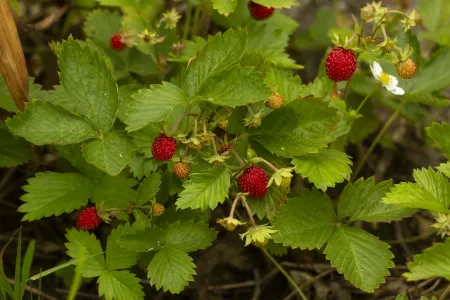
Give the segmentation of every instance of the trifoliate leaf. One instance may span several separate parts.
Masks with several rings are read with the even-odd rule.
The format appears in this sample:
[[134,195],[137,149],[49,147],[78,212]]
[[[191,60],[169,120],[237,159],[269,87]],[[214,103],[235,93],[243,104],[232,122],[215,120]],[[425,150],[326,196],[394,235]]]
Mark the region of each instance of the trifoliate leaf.
[[85,205],[94,190],[95,185],[93,181],[81,174],[73,173],[40,172],[42,173],[36,173],[35,177],[28,179],[28,184],[22,187],[26,193],[21,198],[25,203],[20,206],[18,210],[20,212],[26,213],[23,219],[29,221],[36,220],[53,215],[59,216],[63,213],[68,213]]
[[97,180],[99,180],[106,175],[101,171],[91,164],[87,162],[82,153],[81,148],[81,144],[72,144],[70,145],[60,146],[56,146],[56,148],[61,155],[67,160],[85,176]]
[[15,136],[9,131],[5,123],[0,123],[0,168],[6,167],[10,167],[19,165],[23,164],[27,162],[31,159],[32,154],[31,149],[31,145],[24,140],[20,138]]
[[94,165],[101,170],[112,176],[118,175],[131,161],[135,155],[135,146],[125,132],[115,131],[106,133],[102,138],[83,143],[82,147],[82,151],[86,161]]
[[316,190],[311,191],[306,189],[301,192],[300,198],[291,198],[286,205],[282,206],[272,221],[275,230],[279,230],[273,236],[275,242],[282,243],[286,246],[294,248],[308,249],[321,248],[330,237],[335,229],[337,220],[331,200],[327,196]]
[[432,126],[426,128],[426,130],[431,139],[435,142],[440,149],[447,158],[450,158],[450,124],[444,122],[440,124],[438,123],[433,123]]
[[416,209],[400,207],[401,206],[390,205],[382,202],[382,199],[392,187],[392,181],[390,180],[381,182],[376,185],[374,177],[365,180],[362,178],[358,180],[353,184],[349,183],[345,188],[340,197],[338,205],[338,219],[342,220],[348,216],[349,221],[357,221],[359,220],[369,222],[388,222],[398,220],[410,216],[417,211]]
[[297,3],[296,0],[254,0],[254,2],[262,5],[267,7],[282,8],[289,8]]
[[54,105],[48,102],[38,101],[34,101],[31,103],[27,104],[24,113],[18,112],[15,117],[6,121],[9,128],[15,135],[23,137],[34,144],[39,145],[50,144],[63,145],[79,143],[87,139],[97,137],[96,131],[82,118],[72,114],[68,111],[59,106]]
[[271,95],[271,91],[261,78],[261,74],[257,72],[254,72],[252,67],[246,67],[234,66],[209,78],[197,94],[209,102],[217,105],[233,107],[240,106],[263,101]]
[[150,124],[139,130],[131,132],[129,135],[132,137],[133,141],[137,148],[137,153],[144,154],[145,158],[149,158],[153,157],[152,152],[152,144],[156,137],[160,134],[160,130],[153,125],[154,124]]
[[165,237],[164,232],[160,229],[156,227],[150,228],[136,228],[135,222],[132,228],[126,232],[122,232],[117,241],[120,247],[131,250],[137,252],[147,252],[154,251],[159,249],[163,246]]
[[343,226],[338,226],[333,233],[324,251],[326,257],[337,270],[340,274],[344,274],[345,278],[358,288],[366,292],[373,292],[380,284],[385,282],[384,276],[388,276],[390,273],[388,269],[395,266],[391,260],[394,256],[389,250],[390,246],[369,233],[359,228]]
[[292,163],[295,167],[295,172],[300,174],[305,177],[316,186],[316,188],[326,191],[328,187],[335,187],[335,183],[341,183],[350,179],[352,162],[351,162],[350,157],[343,152],[332,149],[321,149],[316,153],[305,154],[304,156],[296,157],[292,160]]
[[332,135],[336,128],[339,117],[336,109],[328,107],[328,104],[323,102],[318,99],[301,99],[292,102],[286,106],[278,110],[273,111],[266,117],[262,121],[262,125],[254,130],[250,131],[250,137],[258,142],[271,152],[280,156],[290,158],[294,156],[299,156],[308,153],[315,153],[321,148],[325,148],[328,144],[334,140]]
[[137,186],[137,181],[131,178],[119,175],[114,177],[112,176],[105,175],[97,184],[90,200],[95,203],[104,203],[105,208],[127,208],[130,203],[134,202],[136,195],[136,191],[132,187]]
[[255,198],[247,197],[247,202],[249,206],[252,213],[257,215],[258,219],[264,219],[265,217],[270,220],[273,218],[282,205],[287,202],[287,195],[281,191],[279,187],[274,184],[272,184],[268,189],[267,193],[263,197],[259,198]]
[[413,174],[414,177],[417,183],[409,183],[403,182],[394,186],[383,200],[386,203],[405,207],[425,209],[438,212],[447,212],[450,204],[450,184],[447,178],[443,176],[441,172],[436,172],[430,168],[428,169],[416,169]]
[[192,275],[196,275],[195,266],[191,257],[187,253],[172,246],[167,246],[157,252],[151,261],[148,267],[148,274],[147,274],[151,284],[155,286],[158,290],[162,287],[164,291],[168,291],[174,294],[180,293],[189,283],[189,282],[194,280]]
[[168,118],[175,109],[186,106],[188,102],[188,98],[186,93],[175,85],[164,81],[161,85],[152,85],[150,89],[142,89],[132,96],[134,101],[130,103],[126,123],[128,124],[127,129],[129,131],[135,131],[144,127],[150,123],[163,121]]
[[137,263],[138,257],[136,251],[123,248],[119,246],[118,241],[121,236],[125,234],[131,230],[129,223],[124,224],[126,225],[120,225],[116,228],[112,230],[110,235],[108,236],[106,250],[106,268],[111,271],[112,270],[126,269],[132,267]]
[[183,251],[188,252],[196,251],[200,249],[204,249],[210,246],[217,236],[217,232],[212,228],[208,227],[208,223],[202,222],[194,223],[194,220],[190,220],[189,222],[177,222],[169,226],[165,233],[165,244],[176,248]]
[[139,278],[137,278],[135,274],[131,273],[128,271],[104,271],[100,276],[98,280],[98,286],[100,296],[104,296],[106,300],[143,300],[145,295],[139,282]]
[[59,56],[60,77],[61,83],[67,93],[72,99],[85,119],[96,129],[104,133],[108,132],[112,127],[114,123],[119,103],[117,85],[109,64],[105,58],[100,56],[97,51],[93,52],[86,46],[84,47],[70,36],[67,41],[63,41],[61,52]]
[[97,277],[105,271],[105,261],[103,253],[99,240],[92,234],[86,231],[81,231],[74,229],[72,229],[67,232],[66,237],[68,241],[65,245],[67,249],[67,255],[76,260],[84,260],[84,264],[82,276],[88,278]]
[[426,249],[422,254],[418,254],[413,256],[413,262],[409,262],[407,266],[410,272],[402,274],[407,278],[408,281],[421,280],[430,278],[435,277],[443,277],[448,280],[450,280],[450,240],[448,237],[444,243],[436,243],[431,247]]
[[217,10],[219,13],[224,15],[227,16],[231,13],[233,12],[237,5],[238,1],[239,0],[213,0],[213,8]]
[[212,168],[200,173],[191,174],[190,179],[183,184],[184,190],[180,193],[180,197],[176,202],[177,208],[182,209],[188,208],[205,210],[209,208],[211,209],[215,209],[219,203],[223,203],[228,194],[230,186],[230,171],[226,168],[222,167],[220,168]]
[[161,182],[161,175],[157,173],[154,173],[147,177],[140,185],[138,191],[137,196],[135,201],[136,205],[142,205],[153,200],[156,196],[160,188]]
[[225,69],[238,61],[241,57],[245,49],[247,33],[243,30],[230,29],[223,34],[219,33],[208,41],[204,49],[200,52],[195,60],[186,70],[183,77],[183,86],[189,95],[189,96],[193,96],[199,92],[210,77]]

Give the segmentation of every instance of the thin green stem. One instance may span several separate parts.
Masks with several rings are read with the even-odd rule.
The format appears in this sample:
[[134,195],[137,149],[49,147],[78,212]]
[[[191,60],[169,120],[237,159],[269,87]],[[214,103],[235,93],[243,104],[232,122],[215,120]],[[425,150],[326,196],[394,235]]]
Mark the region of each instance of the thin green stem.
[[368,158],[371,154],[387,130],[398,116],[406,104],[407,102],[404,97],[401,103],[394,112],[385,124],[378,134],[368,150],[365,154],[361,161],[359,162],[357,167],[350,181],[351,182],[353,182],[357,177],[362,168],[365,164]]
[[233,154],[237,159],[241,165],[242,166],[246,166],[246,164],[243,160],[234,149],[231,149],[231,151]]
[[237,196],[234,200],[232,204],[229,217],[232,218],[234,218],[234,215],[237,204],[239,201],[242,195],[239,192]]
[[295,289],[303,300],[307,300],[306,296],[304,294],[300,288],[295,282],[293,279],[286,271],[274,258],[266,249],[262,248],[260,248],[261,250],[266,256],[275,266],[286,278],[289,282]]
[[256,227],[256,223],[254,219],[251,211],[244,197],[241,197],[241,200],[243,204],[246,209],[248,216],[252,225],[252,227]]
[[272,169],[275,173],[279,171],[280,170],[273,165],[273,164],[262,158],[258,158],[260,161],[264,163]]
[[186,18],[185,20],[183,36],[183,40],[187,40],[189,33],[191,22],[192,9],[192,5],[191,0],[187,0]]
[[195,10],[193,23],[192,27],[191,34],[192,37],[197,34],[199,19],[201,11],[201,5],[198,5]]
[[357,115],[365,104],[372,94],[371,93],[367,95],[363,100],[358,107],[356,111],[356,113]]

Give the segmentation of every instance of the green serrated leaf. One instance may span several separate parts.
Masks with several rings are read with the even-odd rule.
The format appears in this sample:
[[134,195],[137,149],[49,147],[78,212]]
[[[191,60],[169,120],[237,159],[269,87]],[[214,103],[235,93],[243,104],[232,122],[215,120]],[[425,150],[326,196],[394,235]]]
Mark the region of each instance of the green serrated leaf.
[[416,169],[413,174],[417,183],[409,183],[403,182],[394,186],[383,200],[386,203],[405,207],[425,209],[438,212],[447,212],[450,204],[450,184],[447,178],[443,176],[441,172],[436,172],[430,168],[428,169]]
[[305,154],[304,156],[296,157],[292,160],[292,163],[295,167],[295,172],[300,174],[305,177],[316,186],[316,188],[326,191],[328,187],[335,187],[335,183],[341,183],[345,180],[349,180],[352,171],[351,168],[352,163],[349,156],[343,152],[331,149],[321,149],[316,153]]
[[308,153],[316,153],[320,148],[324,148],[335,139],[332,135],[336,128],[339,117],[337,109],[328,107],[328,104],[323,102],[318,99],[301,99],[292,102],[279,110],[273,111],[266,117],[262,120],[262,125],[254,130],[250,131],[250,137],[262,145],[271,152],[277,155],[290,158]]
[[168,291],[174,294],[180,293],[189,283],[189,282],[194,280],[192,275],[196,275],[195,266],[191,257],[187,253],[172,246],[168,246],[158,251],[151,261],[148,267],[148,277],[152,285],[155,285],[156,289],[160,289],[162,287],[164,291]]
[[237,5],[238,1],[239,0],[213,0],[213,8],[217,10],[219,13],[224,15],[227,16],[231,13],[233,12]]
[[82,113],[79,109],[76,103],[73,102],[72,98],[68,95],[64,89],[64,87],[60,85],[54,86],[53,90],[42,91],[40,100],[50,102],[55,105],[60,106],[64,108],[73,114],[80,116]]
[[363,230],[355,227],[339,226],[334,231],[324,251],[326,257],[337,270],[340,274],[344,274],[345,278],[358,288],[366,292],[373,292],[380,284],[385,282],[384,276],[388,276],[390,274],[388,269],[395,266],[391,259],[395,256],[389,250],[389,245],[379,240],[378,238]]
[[84,175],[95,180],[99,180],[105,176],[105,174],[94,166],[88,163],[84,157],[81,151],[81,144],[71,144],[73,145],[57,146],[55,147],[61,155],[67,160],[77,169]]
[[105,261],[103,253],[99,240],[92,234],[86,231],[81,231],[74,229],[72,229],[67,232],[66,237],[68,241],[65,245],[67,249],[67,255],[76,260],[84,260],[83,277],[90,278],[100,276],[105,270]]
[[144,299],[145,294],[142,290],[142,287],[139,283],[139,278],[137,278],[135,274],[131,273],[128,271],[106,271],[101,273],[98,280],[99,288],[99,295],[104,296],[106,300],[139,300]]
[[130,171],[133,175],[133,176],[139,180],[150,175],[153,172],[157,170],[158,164],[155,159],[152,158],[148,159],[146,158],[142,155],[138,154],[130,163],[129,165]]
[[96,137],[97,133],[88,123],[81,118],[73,114],[61,107],[52,104],[48,102],[37,101],[27,104],[24,113],[17,113],[15,117],[6,121],[9,128],[15,135],[23,137],[34,144],[39,145],[50,144],[63,145],[79,143],[87,139]]
[[98,182],[92,195],[91,201],[95,203],[104,203],[105,208],[127,208],[130,203],[134,202],[136,195],[136,190],[131,188],[135,186],[139,183],[136,180],[119,175],[114,177],[106,175]]
[[138,254],[133,250],[126,249],[119,246],[118,241],[121,236],[124,235],[131,230],[129,223],[124,224],[126,225],[120,225],[116,228],[112,230],[107,240],[106,255],[106,267],[109,271],[114,270],[125,269],[129,268],[133,266],[137,263],[138,258]]
[[183,251],[188,252],[196,251],[200,249],[204,249],[211,245],[217,236],[217,232],[213,228],[209,228],[207,223],[203,222],[194,223],[194,220],[190,220],[189,222],[177,222],[170,225],[167,229],[165,235],[165,244],[176,248]]
[[440,149],[447,158],[450,158],[450,124],[444,122],[442,123],[434,123],[429,127],[426,128],[427,133],[431,139],[435,142]]
[[122,232],[120,236],[118,237],[117,242],[121,247],[127,249],[138,252],[145,252],[154,251],[160,249],[164,243],[164,232],[160,229],[156,227],[150,228],[136,228],[139,224],[134,223],[132,228],[126,232]]
[[421,19],[428,30],[432,32],[436,31],[440,28],[444,27],[448,24],[448,20],[450,17],[450,2],[443,0],[437,0],[430,2],[422,0],[418,2],[418,9]]
[[131,104],[134,100],[131,96],[143,87],[142,86],[138,84],[127,84],[125,85],[119,86],[118,91],[119,103],[119,107],[117,112],[117,116],[121,121],[125,123],[128,117],[127,118],[126,114],[129,108],[130,102]]
[[294,248],[308,249],[321,248],[330,237],[335,229],[337,220],[332,203],[329,197],[316,190],[311,191],[306,189],[301,191],[300,198],[293,198],[289,199],[287,204],[281,207],[272,222],[275,230],[279,230],[273,236],[275,242],[282,243],[286,246]]
[[142,205],[153,200],[156,196],[160,188],[161,182],[161,176],[159,173],[155,173],[150,175],[140,184],[138,191],[137,196],[135,201],[136,205]]
[[24,140],[20,138],[15,136],[9,131],[5,123],[0,123],[0,168],[7,167],[17,166],[23,164],[27,162],[31,159],[32,154],[31,150],[31,146]]
[[169,54],[169,56],[168,60],[170,61],[183,63],[187,63],[190,59],[194,58],[197,54],[199,52],[204,48],[207,42],[205,39],[199,36],[194,36],[191,40],[187,40],[183,49],[180,55],[178,56],[172,53]]
[[27,185],[23,186],[23,189],[26,193],[21,198],[25,203],[20,206],[18,210],[20,212],[26,213],[22,220],[30,221],[53,215],[59,216],[63,213],[68,213],[85,205],[93,191],[95,186],[93,181],[80,174],[72,173],[40,172],[42,173],[36,173],[35,177],[29,179]]
[[273,218],[282,205],[287,202],[287,195],[281,191],[279,187],[274,184],[272,184],[268,189],[267,193],[261,198],[255,198],[247,197],[247,202],[249,206],[252,213],[257,215],[258,218],[262,220],[262,219],[266,218],[270,220]]
[[270,254],[277,256],[282,256],[287,254],[288,250],[287,246],[286,248],[282,243],[275,243],[272,238],[269,242],[265,247]]
[[443,277],[448,280],[450,280],[450,240],[448,237],[444,243],[435,243],[432,247],[428,248],[421,254],[417,254],[413,256],[413,261],[408,263],[407,266],[410,272],[402,274],[407,278],[408,281],[422,280],[434,277]]
[[104,133],[108,132],[112,127],[114,123],[119,103],[117,85],[109,64],[106,59],[100,56],[99,52],[94,52],[86,46],[84,47],[70,36],[67,41],[63,41],[61,52],[59,56],[59,66],[61,70],[60,76],[61,84],[64,88],[66,92],[72,99],[83,117],[96,129]]
[[197,94],[212,75],[214,75],[234,64],[241,58],[245,49],[247,33],[242,30],[229,29],[223,35],[219,33],[208,41],[205,47],[197,56],[196,60],[185,70],[183,78],[183,85],[189,96],[193,96]]
[[388,222],[398,220],[410,216],[417,211],[416,209],[400,207],[401,206],[390,205],[382,202],[382,199],[392,187],[392,181],[390,180],[381,182],[376,185],[374,177],[371,177],[365,181],[361,178],[352,184],[350,183],[346,186],[340,197],[338,205],[338,219],[342,220],[348,216],[350,222],[359,220],[369,222]]
[[278,67],[272,66],[268,66],[266,72],[266,77],[265,82],[283,97],[283,101],[285,105],[301,97],[307,96],[305,93],[305,89],[299,76],[293,76],[292,72],[283,69]]
[[[17,112],[17,108],[15,103],[10,93],[7,85],[5,81],[3,76],[0,76],[0,108],[10,112]],[[30,77],[28,81],[28,88],[29,90],[28,95],[29,99],[41,99],[43,94],[46,92],[41,91],[41,86],[34,83],[34,79]]]
[[104,135],[102,139],[97,139],[83,143],[82,148],[82,152],[87,162],[91,163],[101,170],[112,176],[115,176],[121,173],[124,168],[128,165],[135,156],[135,150],[136,148],[129,137],[124,132],[118,131],[112,131]]
[[144,127],[150,123],[163,121],[168,118],[175,109],[186,106],[188,102],[188,98],[186,93],[175,85],[167,82],[163,82],[162,85],[152,85],[150,89],[142,89],[132,96],[134,101],[130,103],[126,123],[128,124],[127,129],[129,131],[135,131]]
[[439,171],[449,178],[450,178],[450,160],[449,162],[440,164],[438,167],[436,167],[438,170]]
[[212,168],[200,173],[191,174],[190,179],[183,184],[184,190],[179,194],[180,198],[176,201],[177,208],[182,209],[188,208],[205,210],[209,208],[211,209],[215,209],[219,203],[223,203],[228,194],[230,186],[230,171],[226,168],[222,167],[220,168]]
[[131,132],[130,135],[132,138],[134,143],[137,147],[137,152],[143,154],[145,158],[149,158],[153,157],[152,152],[152,145],[155,138],[160,134],[160,130],[152,124],[150,124],[139,130]]
[[252,67],[246,67],[234,66],[210,77],[205,83],[197,94],[197,95],[202,97],[207,101],[217,105],[224,106],[234,107],[263,101],[271,95],[271,91],[261,78],[261,74],[257,72],[254,72]]

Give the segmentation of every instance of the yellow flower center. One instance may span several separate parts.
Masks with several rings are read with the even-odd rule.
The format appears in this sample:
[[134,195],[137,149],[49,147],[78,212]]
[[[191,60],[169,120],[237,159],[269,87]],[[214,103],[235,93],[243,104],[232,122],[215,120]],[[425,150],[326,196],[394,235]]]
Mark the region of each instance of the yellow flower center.
[[389,85],[391,81],[391,80],[388,74],[383,72],[382,72],[380,76],[380,81],[385,85]]

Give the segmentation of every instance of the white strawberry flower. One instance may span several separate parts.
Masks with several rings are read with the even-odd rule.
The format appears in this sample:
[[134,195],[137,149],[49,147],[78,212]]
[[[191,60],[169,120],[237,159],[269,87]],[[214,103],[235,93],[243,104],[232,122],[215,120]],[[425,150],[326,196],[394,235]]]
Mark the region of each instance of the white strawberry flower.
[[405,91],[401,88],[397,86],[398,84],[398,79],[395,77],[384,72],[383,72],[382,68],[379,63],[375,61],[370,67],[372,73],[375,79],[381,83],[387,90],[393,94],[398,95],[404,95]]

